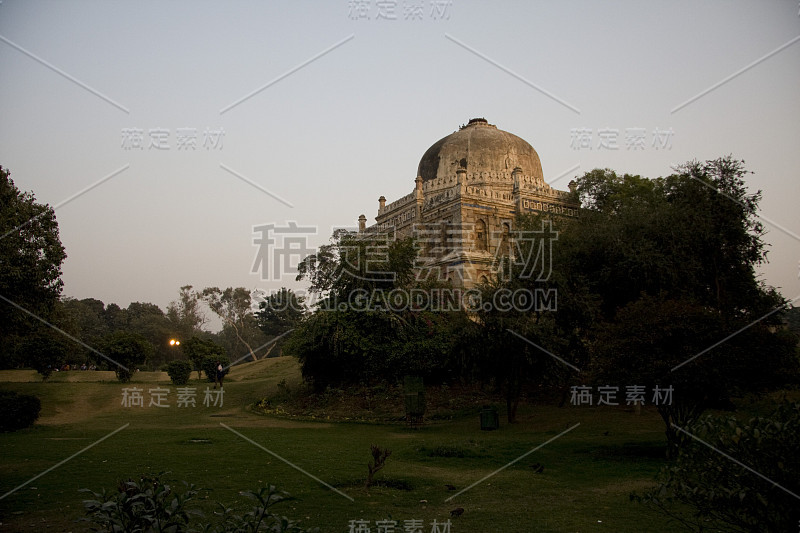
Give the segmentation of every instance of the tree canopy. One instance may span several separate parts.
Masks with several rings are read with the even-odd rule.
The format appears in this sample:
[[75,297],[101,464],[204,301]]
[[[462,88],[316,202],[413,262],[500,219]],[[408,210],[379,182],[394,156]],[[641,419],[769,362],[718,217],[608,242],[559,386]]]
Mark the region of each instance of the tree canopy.
[[54,209],[46,204],[38,203],[33,193],[20,191],[10,177],[9,171],[0,167],[0,297],[0,343],[10,348],[16,336],[31,330],[36,320],[14,306],[14,304],[45,320],[49,318],[60,296],[63,285],[61,278],[61,264],[67,256],[59,238],[59,230]]
[[670,442],[676,446],[681,436],[671,425],[688,425],[710,406],[719,405],[733,395],[777,387],[796,379],[798,363],[794,348],[796,337],[770,328],[781,323],[777,311],[786,301],[774,290],[758,280],[754,268],[766,260],[765,229],[756,216],[761,192],[749,194],[744,184],[745,168],[743,162],[726,157],[711,161],[688,163],[666,178],[648,179],[599,169],[577,179],[575,189],[584,206],[577,221],[571,222],[564,231],[555,263],[565,277],[585,283],[597,304],[585,340],[591,356],[590,376],[597,384],[674,386],[673,404],[659,406]]

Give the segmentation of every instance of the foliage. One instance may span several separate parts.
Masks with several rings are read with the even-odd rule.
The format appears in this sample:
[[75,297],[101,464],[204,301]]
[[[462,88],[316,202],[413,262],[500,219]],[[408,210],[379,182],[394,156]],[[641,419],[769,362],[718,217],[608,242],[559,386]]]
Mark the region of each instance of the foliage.
[[149,364],[150,368],[156,368],[162,364],[171,360],[180,355],[180,351],[169,345],[169,339],[175,335],[175,331],[165,314],[157,305],[150,303],[132,302],[124,311],[125,330],[140,334],[154,346],[154,352]]
[[[414,279],[413,268],[417,250],[413,239],[392,239],[390,234],[358,233],[339,228],[333,233],[330,244],[320,246],[318,252],[305,258],[299,263],[297,280],[306,279],[311,283],[310,292],[328,298],[321,303],[328,309],[335,309],[339,303],[348,303],[352,295],[360,291],[374,293],[376,289],[383,289],[387,292],[393,288],[408,286]],[[375,249],[382,250],[375,254]]]
[[800,336],[800,307],[794,307],[787,309],[783,315],[783,319],[788,329],[796,335]]
[[267,485],[257,491],[246,491],[241,494],[257,503],[245,515],[236,515],[232,509],[221,505],[221,512],[217,513],[221,518],[221,523],[213,525],[207,525],[203,531],[211,533],[248,533],[262,531],[278,533],[286,532],[297,533],[318,533],[318,528],[307,530],[301,528],[297,522],[290,520],[285,516],[277,515],[269,510],[272,506],[291,499],[288,493],[278,490],[274,485]]
[[[483,380],[491,380],[504,392],[509,423],[514,423],[521,395],[545,388],[557,388],[564,385],[572,373],[571,369],[554,358],[551,354],[568,354],[564,359],[574,366],[586,361],[583,339],[592,320],[591,297],[583,286],[574,284],[569,275],[559,267],[568,263],[558,241],[561,233],[570,229],[569,222],[560,218],[550,219],[542,215],[522,215],[516,219],[516,230],[512,235],[513,257],[502,257],[498,277],[481,287],[481,301],[488,304],[477,309],[475,315],[481,327],[476,344],[479,348],[479,374]],[[532,295],[533,305],[504,306],[503,296],[510,294]]]
[[33,193],[20,191],[10,178],[10,172],[0,166],[0,295],[4,296],[0,304],[0,342],[7,347],[16,335],[24,335],[37,321],[9,303],[9,301],[44,319],[49,319],[62,290],[61,267],[66,255],[59,238],[59,230],[54,209],[48,205],[37,203]]
[[382,448],[374,444],[370,446],[370,451],[373,459],[368,464],[368,475],[365,482],[365,488],[369,488],[374,482],[374,475],[385,466],[386,461],[392,453],[391,449]]
[[[658,409],[664,420],[671,454],[682,440],[671,424],[687,425],[711,405],[726,401],[730,395],[779,387],[798,378],[793,337],[785,332],[769,333],[781,321],[776,311],[785,303],[780,294],[759,282],[754,269],[766,260],[764,229],[756,216],[761,193],[749,194],[745,187],[743,162],[726,157],[711,161],[687,163],[667,178],[648,179],[627,174],[620,176],[609,170],[595,170],[578,179],[574,187],[584,206],[578,219],[567,227],[560,238],[556,264],[565,277],[588,288],[588,320],[578,320],[591,360],[590,370],[598,384],[637,385],[674,385],[674,406]],[[698,357],[677,369],[679,364],[700,353]]]
[[251,299],[250,292],[241,287],[233,288],[229,287],[224,290],[214,287],[208,287],[197,295],[223,322],[223,334],[232,339],[227,348],[235,350],[240,346],[244,346],[254,362],[257,358],[254,349],[264,342],[264,337],[256,322],[251,309]]
[[175,331],[176,335],[182,339],[186,339],[201,332],[203,325],[208,321],[200,306],[200,299],[198,294],[191,285],[185,285],[180,288],[179,293],[179,297],[177,301],[173,301],[168,304],[166,316]]
[[41,402],[36,396],[21,394],[11,391],[0,391],[0,421],[0,432],[16,431],[30,426],[38,419],[41,409]]
[[152,354],[154,350],[152,344],[139,334],[122,331],[116,331],[107,335],[104,339],[102,344],[103,348],[103,353],[114,362],[114,370],[119,381],[124,383],[130,381],[132,374],[136,369],[136,366],[144,363]]
[[[186,355],[192,363],[193,367],[198,373],[198,380],[201,376],[200,374],[203,369],[203,361],[208,357],[216,359],[227,359],[227,355],[224,348],[210,339],[205,339],[197,336],[193,336],[182,344],[183,350]],[[214,381],[212,376],[211,381]]]
[[[92,298],[79,300],[72,298],[63,298],[61,304],[69,324],[68,331],[83,342],[90,346],[99,346],[106,335],[112,331],[109,318],[106,312],[106,306],[102,301]],[[83,347],[76,346],[75,350],[83,358],[94,358],[91,351]]]
[[199,490],[188,484],[183,492],[176,491],[157,476],[143,476],[137,481],[131,480],[120,482],[116,492],[82,490],[92,494],[95,499],[83,501],[88,518],[83,519],[91,524],[92,531],[153,533],[159,532],[180,533],[194,531],[202,531],[210,533],[254,533],[260,531],[304,533],[304,529],[284,516],[275,515],[269,508],[289,498],[289,494],[278,491],[274,485],[267,485],[256,492],[248,491],[241,493],[256,502],[255,506],[243,515],[238,515],[231,509],[219,504],[222,510],[215,514],[220,518],[215,522],[208,522],[201,511],[192,506],[198,498]]
[[[215,382],[217,365],[221,364],[226,369],[230,366],[230,360],[226,357],[222,357],[218,355],[208,355],[203,358],[201,367],[209,382]],[[227,374],[228,370],[224,370],[224,373]]]
[[17,359],[24,364],[33,368],[46,380],[54,370],[58,369],[67,360],[68,348],[66,340],[62,335],[48,328],[39,327],[30,335],[23,339],[17,349],[18,353]]
[[419,375],[431,384],[461,377],[461,371],[470,368],[465,341],[475,325],[460,311],[434,313],[410,311],[401,312],[344,310],[340,311],[318,311],[302,323],[289,338],[284,349],[286,354],[296,356],[301,361],[303,376],[319,391],[331,386],[381,381],[398,382],[404,375]]
[[413,290],[422,290],[431,295],[434,284],[423,284],[415,282],[413,270],[416,250],[414,239],[387,240],[387,235],[353,233],[338,229],[331,238],[331,244],[322,246],[317,253],[304,259],[298,267],[298,280],[307,279],[311,284],[311,292],[320,296],[317,310],[300,323],[284,345],[284,353],[298,357],[302,365],[303,376],[320,392],[326,387],[380,381],[398,382],[406,374],[420,375],[430,384],[460,377],[463,371],[472,370],[465,341],[475,326],[463,311],[432,311],[413,307],[408,301],[392,304],[388,301],[390,294],[408,295]]
[[633,499],[651,504],[690,531],[762,532],[793,531],[800,520],[800,507],[797,500],[800,493],[800,457],[797,453],[797,444],[800,440],[800,403],[783,403],[770,416],[754,418],[744,422],[734,417],[705,417],[685,430],[697,437],[681,449],[675,462],[662,470],[660,486],[643,496],[633,495]]
[[[178,357],[180,352],[168,344],[171,337],[180,337],[178,329],[156,304],[144,302],[132,302],[125,310],[113,303],[106,305],[102,301],[91,298],[80,300],[65,298],[61,303],[65,317],[58,325],[88,345],[95,347],[101,346],[105,337],[114,331],[125,331],[138,334],[145,338],[155,349],[147,362],[150,369],[159,368],[165,363]],[[87,359],[96,359],[90,350],[75,346],[78,361],[83,362]],[[104,367],[108,362],[102,359],[95,361]]]
[[601,298],[601,307],[607,318],[612,317],[617,310],[645,293],[655,296],[665,292],[672,298],[687,297],[729,315],[767,312],[779,303],[774,294],[757,283],[755,267],[766,261],[764,229],[757,216],[760,191],[749,195],[744,183],[745,170],[743,162],[725,157],[703,163],[692,161],[678,168],[679,172],[666,178],[648,179],[627,174],[620,176],[609,170],[593,170],[577,180],[575,189],[583,204],[579,219],[564,235],[559,244],[572,258],[572,262],[563,264]]
[[171,379],[173,384],[179,386],[186,385],[188,382],[193,369],[192,364],[184,360],[171,361],[167,366],[167,372]]
[[278,335],[296,326],[301,321],[305,311],[304,304],[304,298],[297,295],[293,290],[283,287],[279,292],[269,295],[264,301],[260,303],[260,310],[256,315],[259,326],[266,335]]
[[138,481],[130,480],[120,482],[116,492],[109,493],[104,489],[98,493],[83,488],[82,492],[90,492],[96,499],[83,501],[88,518],[83,519],[93,525],[92,531],[125,532],[175,532],[187,531],[192,515],[200,515],[198,511],[189,508],[188,503],[195,498],[199,491],[189,484],[183,493],[177,493],[167,484],[161,481],[158,476],[142,476]]
[[[258,326],[267,337],[275,337],[281,335],[298,326],[305,315],[304,298],[298,295],[293,291],[284,287],[278,292],[270,295],[259,304],[259,311],[255,313]],[[286,342],[282,339],[271,345],[265,354],[265,358],[276,347]],[[282,350],[278,347],[278,354]]]
[[[656,406],[665,423],[670,455],[688,438],[674,429],[673,424],[683,427],[695,420],[707,409],[724,403],[730,396],[769,389],[791,381],[796,374],[795,336],[783,330],[772,334],[767,327],[760,324],[751,325],[729,341],[703,353],[708,348],[715,345],[729,330],[737,331],[749,323],[727,323],[721,313],[685,299],[675,300],[645,296],[619,310],[614,321],[600,326],[594,340],[592,371],[598,384],[640,385],[650,392],[658,385],[661,389],[672,387],[671,402]],[[703,354],[684,365],[676,368],[697,354]]]

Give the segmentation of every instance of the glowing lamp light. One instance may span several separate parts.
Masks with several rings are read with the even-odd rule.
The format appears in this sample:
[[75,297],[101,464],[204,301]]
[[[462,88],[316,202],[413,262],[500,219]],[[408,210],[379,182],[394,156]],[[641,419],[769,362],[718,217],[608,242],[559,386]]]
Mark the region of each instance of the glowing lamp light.
[[180,345],[180,341],[175,339],[170,339],[169,344],[172,346],[178,346]]

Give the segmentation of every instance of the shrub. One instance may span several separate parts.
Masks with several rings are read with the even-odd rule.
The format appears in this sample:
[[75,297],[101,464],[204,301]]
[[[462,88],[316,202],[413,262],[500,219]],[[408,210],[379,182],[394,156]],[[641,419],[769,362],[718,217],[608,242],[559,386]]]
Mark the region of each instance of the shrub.
[[167,372],[171,379],[173,384],[178,386],[185,385],[188,383],[192,370],[192,365],[188,361],[182,360],[171,361],[167,366]]
[[187,489],[183,494],[175,493],[169,485],[161,481],[158,476],[149,476],[141,475],[138,481],[130,480],[120,482],[116,492],[107,493],[105,489],[98,493],[85,489],[81,492],[91,492],[95,499],[83,501],[88,518],[82,519],[102,528],[101,531],[138,531],[142,532],[169,531],[187,531],[191,516],[200,512],[189,508],[187,504],[197,495],[198,491],[192,486],[187,485]]
[[41,409],[41,402],[37,397],[30,395],[20,394],[10,391],[0,391],[0,421],[0,432],[14,431],[31,426],[38,419]]
[[368,476],[365,482],[365,488],[368,488],[374,484],[374,477],[375,473],[383,468],[387,459],[393,452],[389,449],[383,449],[376,445],[371,445],[371,453],[373,460],[368,463]]
[[769,416],[754,418],[744,422],[732,417],[705,417],[686,430],[695,437],[680,449],[676,461],[662,470],[660,486],[644,496],[632,495],[632,499],[647,502],[691,531],[716,531],[755,532],[792,531],[800,520],[800,509],[795,495],[800,492],[800,457],[797,453],[797,444],[800,440],[800,403],[785,403]]
[[83,501],[88,518],[82,519],[91,523],[94,531],[133,531],[145,533],[158,532],[180,533],[192,531],[204,531],[210,533],[267,531],[272,532],[313,533],[318,530],[304,530],[284,516],[275,515],[270,509],[274,505],[291,498],[288,494],[280,491],[274,485],[268,485],[257,491],[244,491],[243,495],[255,501],[255,505],[244,515],[235,514],[232,509],[219,504],[221,511],[215,514],[220,518],[214,523],[206,519],[201,511],[191,507],[199,492],[194,486],[184,483],[186,490],[180,494],[156,476],[141,475],[138,481],[129,480],[120,482],[116,492],[94,492],[84,488],[82,492],[90,492],[95,499]]
[[[230,364],[229,358],[217,355],[212,356],[207,356],[203,358],[202,365],[202,369],[206,376],[209,382],[214,382],[216,374],[217,362],[218,361],[222,364],[223,368],[227,368]],[[228,370],[224,373],[227,374]]]

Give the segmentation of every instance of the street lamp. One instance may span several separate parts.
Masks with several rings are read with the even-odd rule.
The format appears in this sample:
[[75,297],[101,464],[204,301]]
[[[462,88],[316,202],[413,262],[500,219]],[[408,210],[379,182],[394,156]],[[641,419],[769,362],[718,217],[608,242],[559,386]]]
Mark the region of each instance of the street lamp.
[[180,341],[176,339],[170,339],[169,343],[171,347],[172,346],[178,346],[180,345]]

